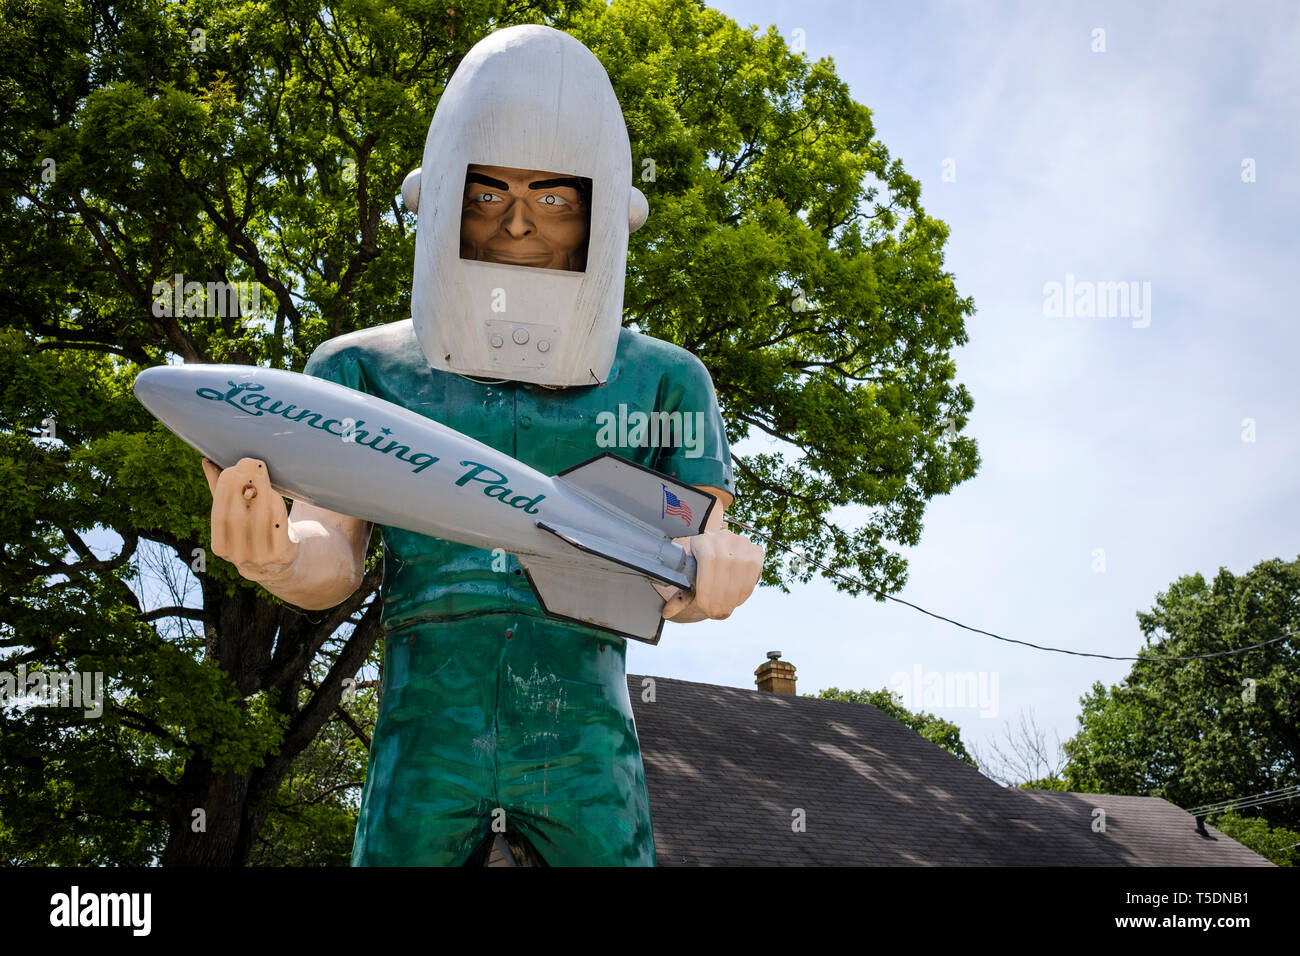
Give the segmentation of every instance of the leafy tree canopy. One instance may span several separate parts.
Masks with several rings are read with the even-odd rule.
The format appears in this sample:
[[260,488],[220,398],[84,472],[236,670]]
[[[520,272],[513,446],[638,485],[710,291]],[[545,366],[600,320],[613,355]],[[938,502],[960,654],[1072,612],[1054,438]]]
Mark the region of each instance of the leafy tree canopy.
[[[1273,558],[1238,576],[1222,568],[1210,583],[1200,573],[1179,578],[1138,621],[1147,642],[1125,681],[1110,687],[1097,683],[1083,699],[1078,734],[1064,745],[1069,760],[1064,773],[1070,790],[1160,796],[1187,809],[1300,785],[1300,655],[1294,638],[1236,654],[1183,662],[1161,662],[1160,658],[1216,653],[1265,642],[1300,631],[1300,560],[1288,562]],[[1292,831],[1300,830],[1300,797],[1237,811],[1237,816]],[[1243,823],[1239,832],[1254,832]]]
[[[396,199],[403,176],[419,164],[429,120],[450,74],[472,44],[499,26],[541,21],[576,34],[605,62],[626,113],[637,176],[653,214],[631,244],[625,321],[697,352],[713,374],[730,439],[759,439],[738,456],[738,515],[773,537],[889,592],[906,579],[899,547],[918,542],[925,502],[975,474],[977,450],[961,433],[972,405],[951,360],[972,309],[942,267],[946,227],[923,212],[918,185],[875,137],[869,110],[853,101],[830,63],[792,54],[778,33],[746,30],[695,0],[465,2],[343,0],[328,7],[301,0],[0,0],[0,422],[0,666],[103,672],[112,701],[97,720],[58,707],[0,710],[0,851],[9,859],[47,862],[229,864],[249,861],[266,820],[323,781],[295,789],[296,761],[342,708],[343,682],[372,657],[380,637],[376,555],[361,590],[334,610],[304,614],[251,585],[207,551],[209,497],[196,456],[135,403],[129,386],[140,368],[165,362],[245,362],[297,369],[324,339],[408,316],[415,220]],[[219,302],[210,284],[246,283],[258,293],[260,309]],[[814,571],[791,569],[771,547],[763,581],[775,587]],[[860,527],[834,528],[831,513],[859,515]]]

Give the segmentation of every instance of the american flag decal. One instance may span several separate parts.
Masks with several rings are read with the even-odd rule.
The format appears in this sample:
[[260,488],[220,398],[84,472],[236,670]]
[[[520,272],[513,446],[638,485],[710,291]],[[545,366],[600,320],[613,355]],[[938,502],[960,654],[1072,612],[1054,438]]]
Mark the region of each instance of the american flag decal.
[[692,513],[690,507],[682,503],[679,498],[670,491],[662,484],[664,499],[661,517],[672,515],[680,517],[689,525],[692,520]]

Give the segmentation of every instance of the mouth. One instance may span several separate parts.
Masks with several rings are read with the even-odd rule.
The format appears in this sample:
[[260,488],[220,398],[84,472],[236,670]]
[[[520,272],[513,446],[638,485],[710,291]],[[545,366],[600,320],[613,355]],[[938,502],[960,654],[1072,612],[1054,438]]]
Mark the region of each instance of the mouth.
[[485,260],[504,264],[509,264],[533,266],[543,265],[549,263],[552,257],[549,252],[526,254],[518,254],[492,250],[484,250],[481,257]]

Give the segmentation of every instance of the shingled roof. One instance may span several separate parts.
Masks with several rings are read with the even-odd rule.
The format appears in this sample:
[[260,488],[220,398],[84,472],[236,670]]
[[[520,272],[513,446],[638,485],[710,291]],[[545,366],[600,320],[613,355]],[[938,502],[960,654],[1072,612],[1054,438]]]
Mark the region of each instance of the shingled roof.
[[[964,866],[1271,865],[1268,861],[1210,826],[1201,834],[1192,815],[1159,798],[1083,794],[1003,788],[875,707],[654,677],[654,701],[643,701],[643,676],[628,676],[649,791],[659,865],[935,865]],[[1094,808],[1105,810],[1105,832],[1093,832]]]

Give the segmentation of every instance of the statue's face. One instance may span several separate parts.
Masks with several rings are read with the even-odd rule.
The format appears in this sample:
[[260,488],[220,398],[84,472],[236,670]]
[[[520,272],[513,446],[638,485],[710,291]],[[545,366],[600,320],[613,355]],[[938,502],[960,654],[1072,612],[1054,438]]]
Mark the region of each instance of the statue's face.
[[543,268],[576,271],[585,271],[590,217],[590,181],[546,171],[473,164],[468,166],[462,206],[460,258]]

